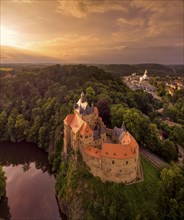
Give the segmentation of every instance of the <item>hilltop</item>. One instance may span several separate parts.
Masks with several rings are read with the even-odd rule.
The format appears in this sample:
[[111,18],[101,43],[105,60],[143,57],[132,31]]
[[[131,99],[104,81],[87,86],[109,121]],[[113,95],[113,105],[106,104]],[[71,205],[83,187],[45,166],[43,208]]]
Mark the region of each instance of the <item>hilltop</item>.
[[141,74],[147,69],[149,74],[158,76],[161,75],[171,75],[180,74],[184,74],[184,65],[165,65],[153,63],[146,63],[144,64],[136,64],[132,65],[126,64],[117,64],[101,65],[97,65],[98,67],[103,69],[108,72],[119,75],[129,75],[133,73],[137,73]]

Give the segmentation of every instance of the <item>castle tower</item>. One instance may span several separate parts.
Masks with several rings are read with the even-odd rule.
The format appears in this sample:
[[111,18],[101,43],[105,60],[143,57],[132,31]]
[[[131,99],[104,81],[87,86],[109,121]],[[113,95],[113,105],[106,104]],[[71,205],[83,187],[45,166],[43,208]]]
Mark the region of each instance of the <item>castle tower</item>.
[[74,115],[75,114],[69,114],[71,115],[67,115],[67,116],[64,120],[64,153],[68,154],[67,153],[68,151],[71,146],[71,138],[70,131],[71,133],[70,124],[73,119]]

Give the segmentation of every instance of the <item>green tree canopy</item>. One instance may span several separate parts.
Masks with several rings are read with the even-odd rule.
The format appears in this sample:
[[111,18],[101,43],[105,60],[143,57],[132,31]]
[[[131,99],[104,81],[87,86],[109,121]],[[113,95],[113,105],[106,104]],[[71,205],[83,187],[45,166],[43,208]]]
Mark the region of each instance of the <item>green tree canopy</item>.
[[161,173],[161,180],[160,185],[161,185],[159,202],[161,219],[166,219],[170,220],[177,219],[184,219],[184,170],[176,166],[175,165],[173,169],[168,169],[164,168]]

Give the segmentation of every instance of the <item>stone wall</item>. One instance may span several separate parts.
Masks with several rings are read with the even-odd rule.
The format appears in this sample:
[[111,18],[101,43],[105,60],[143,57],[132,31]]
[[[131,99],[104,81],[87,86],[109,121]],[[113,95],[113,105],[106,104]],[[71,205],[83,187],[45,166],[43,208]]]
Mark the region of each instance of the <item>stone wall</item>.
[[138,165],[136,158],[121,159],[117,159],[105,158],[103,156],[102,161],[102,169],[104,173],[104,180],[112,181],[114,182],[121,183],[119,182],[127,183],[131,182],[136,179],[137,175],[137,163]]
[[93,135],[89,135],[85,136],[80,135],[80,139],[79,144],[80,142],[79,146],[81,146],[85,148],[88,146],[90,146],[94,144]]
[[103,158],[97,158],[90,156],[83,151],[81,150],[81,154],[82,152],[83,159],[90,168],[91,172],[94,176],[98,176],[103,182],[107,181],[111,181],[119,183],[129,183],[135,180],[137,177],[139,166],[139,159],[134,158],[124,159],[115,159],[107,158],[101,157]]
[[82,118],[93,130],[97,122],[97,118],[98,116],[94,114],[91,114],[87,115],[82,115]]
[[64,124],[64,153],[67,153],[69,149],[69,147],[71,143],[69,142],[71,142],[70,127],[69,125]]

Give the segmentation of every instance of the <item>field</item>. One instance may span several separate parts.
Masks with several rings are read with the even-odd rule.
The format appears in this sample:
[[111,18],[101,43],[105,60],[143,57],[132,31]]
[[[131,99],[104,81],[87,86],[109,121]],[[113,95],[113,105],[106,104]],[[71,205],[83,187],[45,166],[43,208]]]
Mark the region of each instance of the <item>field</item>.
[[0,71],[8,71],[6,72],[13,70],[13,68],[5,68],[7,67],[3,68],[0,67]]

